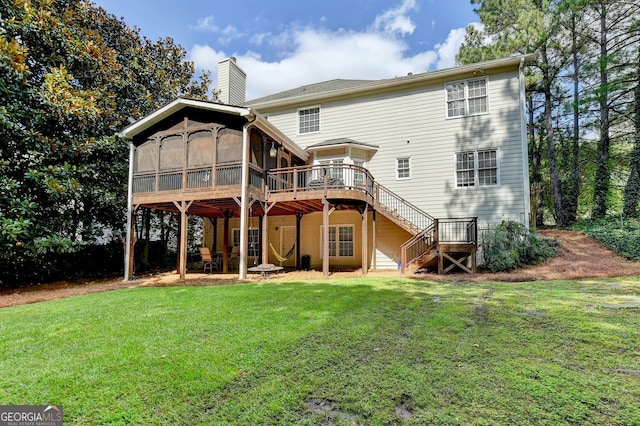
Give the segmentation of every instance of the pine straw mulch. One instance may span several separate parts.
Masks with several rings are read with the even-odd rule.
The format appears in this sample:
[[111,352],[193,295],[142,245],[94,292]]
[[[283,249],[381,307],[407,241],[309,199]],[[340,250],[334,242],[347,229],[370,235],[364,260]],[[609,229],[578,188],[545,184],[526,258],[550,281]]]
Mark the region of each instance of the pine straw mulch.
[[[443,276],[432,274],[424,274],[414,275],[415,278],[438,281],[490,281],[519,282],[541,280],[568,280],[588,278],[609,278],[621,276],[640,276],[640,263],[627,260],[617,255],[612,251],[602,246],[593,239],[575,231],[559,230],[540,230],[540,234],[557,239],[562,246],[559,256],[546,263],[532,266],[505,273],[492,273],[480,271],[476,275],[462,274],[454,274]],[[232,274],[228,275],[189,273],[186,280],[179,281],[175,273],[165,273],[141,277],[137,280],[125,282],[118,278],[60,282],[36,285],[15,289],[0,290],[0,307],[6,307],[118,289],[152,286],[195,285],[229,285],[238,283],[236,276]],[[281,274],[271,278],[273,281],[288,280],[323,280],[322,273],[317,271],[295,271]],[[362,276],[361,270],[347,272],[335,272],[330,275],[332,279]],[[399,271],[371,271],[368,276],[379,277],[401,277]],[[258,274],[246,281],[254,281],[262,279]]]

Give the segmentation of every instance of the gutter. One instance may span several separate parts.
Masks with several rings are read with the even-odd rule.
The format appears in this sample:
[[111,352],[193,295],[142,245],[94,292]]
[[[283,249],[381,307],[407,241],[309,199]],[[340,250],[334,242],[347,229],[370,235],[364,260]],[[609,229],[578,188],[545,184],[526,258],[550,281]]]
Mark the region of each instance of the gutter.
[[531,210],[530,189],[528,155],[527,130],[526,101],[526,93],[524,67],[525,65],[525,57],[523,56],[520,61],[518,72],[519,72],[519,83],[520,103],[521,125],[522,175],[523,181],[524,203],[523,207],[524,209],[522,222],[528,229],[530,226],[530,221],[529,219]]

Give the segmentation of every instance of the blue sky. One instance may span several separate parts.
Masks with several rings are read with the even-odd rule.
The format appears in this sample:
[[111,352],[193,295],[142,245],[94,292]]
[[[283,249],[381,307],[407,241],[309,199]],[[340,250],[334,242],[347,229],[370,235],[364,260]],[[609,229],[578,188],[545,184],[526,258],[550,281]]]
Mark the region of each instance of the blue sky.
[[247,74],[247,100],[303,85],[337,78],[360,79],[380,79],[454,66],[454,59],[464,35],[464,27],[478,21],[469,0],[325,0],[321,1],[257,0],[230,1],[210,0],[94,0],[95,4],[124,19],[128,25],[140,27],[142,34],[153,40],[168,35],[188,50],[188,59],[194,62],[197,68],[210,70],[215,81],[218,61],[233,55]]

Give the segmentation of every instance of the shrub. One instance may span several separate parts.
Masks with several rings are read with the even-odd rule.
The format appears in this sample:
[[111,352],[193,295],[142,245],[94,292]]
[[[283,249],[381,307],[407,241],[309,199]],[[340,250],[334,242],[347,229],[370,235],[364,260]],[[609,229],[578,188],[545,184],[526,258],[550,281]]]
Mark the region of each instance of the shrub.
[[499,225],[484,233],[481,242],[484,264],[491,272],[498,272],[511,270],[526,265],[541,263],[557,255],[560,244],[555,240],[539,236],[531,232],[523,225],[514,221],[502,221]]

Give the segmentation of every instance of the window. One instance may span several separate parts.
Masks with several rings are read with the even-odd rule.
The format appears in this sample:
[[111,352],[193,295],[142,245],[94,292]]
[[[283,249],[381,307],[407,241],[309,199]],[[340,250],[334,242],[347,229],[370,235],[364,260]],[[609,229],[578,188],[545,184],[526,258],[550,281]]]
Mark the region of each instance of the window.
[[[355,171],[354,176],[354,184],[357,186],[364,186],[365,184],[365,173],[361,171]],[[357,160],[357,159],[353,161],[355,166],[363,167],[364,169],[366,163],[362,160]]]
[[499,184],[498,179],[498,162],[496,150],[486,150],[484,151],[479,151],[456,153],[455,161],[456,179],[456,187],[490,186]]
[[329,177],[341,180],[343,180],[344,174],[344,169],[341,164],[345,163],[343,159],[334,159],[330,160],[323,160],[319,161],[319,164],[324,165],[330,165],[326,168],[326,172]]
[[406,157],[407,158],[398,158],[396,159],[397,163],[397,179],[408,179],[411,177],[410,172],[410,158]]
[[[259,229],[248,229],[248,257],[259,257]],[[237,229],[233,229],[233,246],[240,246],[240,229],[235,228]]]
[[320,107],[311,107],[313,108],[302,109],[298,110],[299,122],[299,134],[302,134],[318,132],[320,131]]
[[447,111],[447,118],[460,117],[470,115],[482,114],[488,112],[488,105],[487,82],[486,78],[481,79],[460,81],[445,84]]
[[[329,257],[354,257],[354,229],[352,225],[333,225],[329,227]],[[320,227],[321,233],[321,239],[320,237],[321,245],[323,242],[323,237],[322,226]],[[322,257],[323,250],[321,246],[320,252]]]

